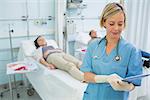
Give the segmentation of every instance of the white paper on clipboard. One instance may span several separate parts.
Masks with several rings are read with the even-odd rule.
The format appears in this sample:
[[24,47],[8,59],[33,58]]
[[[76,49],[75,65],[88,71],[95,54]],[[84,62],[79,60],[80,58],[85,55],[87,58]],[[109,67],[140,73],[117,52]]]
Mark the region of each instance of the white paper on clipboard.
[[133,76],[132,76],[122,79],[122,81],[129,81],[138,79],[142,79],[142,78],[150,76],[150,73],[146,74],[144,74]]

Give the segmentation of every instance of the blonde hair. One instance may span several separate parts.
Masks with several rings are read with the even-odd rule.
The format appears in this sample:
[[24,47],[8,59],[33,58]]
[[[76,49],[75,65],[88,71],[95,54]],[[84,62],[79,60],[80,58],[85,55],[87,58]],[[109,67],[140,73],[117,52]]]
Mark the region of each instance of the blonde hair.
[[106,20],[107,19],[112,16],[119,12],[123,12],[124,16],[124,26],[126,26],[126,15],[124,9],[122,5],[118,3],[111,3],[107,4],[103,10],[100,20],[100,26],[103,27],[104,27],[104,23]]

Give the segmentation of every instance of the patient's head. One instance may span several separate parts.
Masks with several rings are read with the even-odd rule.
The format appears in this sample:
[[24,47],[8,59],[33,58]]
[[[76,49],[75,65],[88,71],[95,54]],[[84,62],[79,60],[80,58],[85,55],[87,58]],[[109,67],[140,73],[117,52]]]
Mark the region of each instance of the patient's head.
[[95,30],[91,30],[89,33],[89,34],[91,38],[92,39],[97,38],[97,32]]
[[34,43],[36,47],[36,49],[37,49],[42,46],[42,47],[46,45],[47,45],[46,40],[44,37],[45,36],[40,36],[42,35],[38,36],[34,42]]

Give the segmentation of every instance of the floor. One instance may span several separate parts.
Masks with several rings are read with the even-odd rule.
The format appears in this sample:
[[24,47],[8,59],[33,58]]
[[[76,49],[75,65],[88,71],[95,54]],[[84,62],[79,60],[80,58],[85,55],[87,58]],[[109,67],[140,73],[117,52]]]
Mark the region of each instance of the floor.
[[137,99],[138,100],[149,100],[147,96],[144,96]]
[[[18,89],[18,93],[20,93],[20,98],[17,98],[16,92],[14,88],[13,92],[14,96],[13,94],[14,99],[13,100],[42,100],[38,94],[37,94],[35,90],[32,91],[34,92],[30,91],[31,93],[35,93],[31,96],[30,97],[27,93],[27,88],[19,85],[17,85],[21,88]],[[2,98],[1,96],[0,99],[1,100],[12,100],[10,95],[10,92],[8,91],[4,93]],[[150,100],[145,96],[143,97],[141,97],[136,100]],[[5,90],[7,89],[4,89],[4,85],[3,88],[1,85],[0,88],[0,93],[4,90]]]
[[[16,90],[14,88],[13,91],[13,95],[14,99],[13,100],[42,100],[38,94],[37,94],[35,90],[32,90],[33,95],[31,96],[30,97],[27,93],[27,88],[23,87],[24,86],[19,86],[18,92],[20,96],[20,98],[17,98]],[[4,93],[3,92],[3,97],[0,97],[0,100],[12,100],[10,95],[10,92],[8,91]],[[3,89],[5,88],[1,86],[0,89],[0,93],[5,90],[6,90],[8,89]]]

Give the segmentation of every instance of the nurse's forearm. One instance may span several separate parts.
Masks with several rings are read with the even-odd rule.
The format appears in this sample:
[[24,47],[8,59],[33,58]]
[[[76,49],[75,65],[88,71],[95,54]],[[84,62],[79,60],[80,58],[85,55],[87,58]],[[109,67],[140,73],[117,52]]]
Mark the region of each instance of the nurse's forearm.
[[86,82],[97,83],[110,83],[108,82],[115,79],[120,80],[121,80],[121,77],[116,74],[106,75],[97,75],[93,73],[89,72],[85,72],[84,75],[84,79]]
[[84,80],[87,82],[95,83],[95,76],[97,76],[93,73],[89,72],[85,72],[84,75]]
[[97,83],[107,83],[108,81],[107,80],[109,76],[107,75],[97,75],[93,73],[89,72],[85,72],[84,75],[84,79],[86,82]]
[[108,78],[112,76],[104,75],[96,75],[95,78],[95,83],[108,83]]

